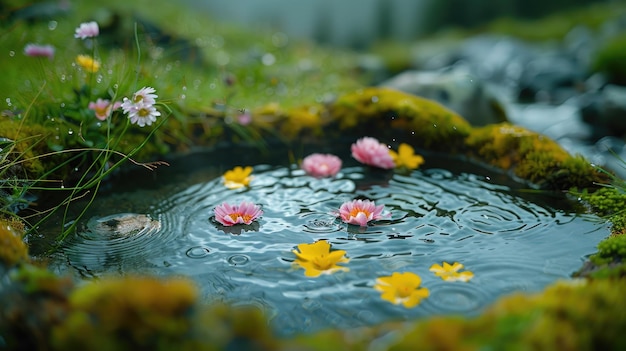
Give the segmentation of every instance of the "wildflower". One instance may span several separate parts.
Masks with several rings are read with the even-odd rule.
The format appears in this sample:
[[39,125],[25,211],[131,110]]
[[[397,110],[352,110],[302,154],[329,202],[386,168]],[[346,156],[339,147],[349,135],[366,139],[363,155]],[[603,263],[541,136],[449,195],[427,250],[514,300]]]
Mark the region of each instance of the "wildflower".
[[370,137],[365,137],[358,140],[351,147],[352,156],[358,161],[364,164],[385,169],[390,169],[396,167],[393,160],[389,153],[388,147],[384,144],[380,143],[377,139]]
[[97,37],[99,34],[99,27],[97,23],[98,22],[93,21],[91,22],[87,22],[81,23],[79,27],[75,29],[75,38],[85,39],[88,38],[93,37]]
[[243,201],[238,205],[231,205],[227,203],[223,203],[217,206],[214,210],[216,220],[224,226],[232,226],[236,224],[244,224],[248,225],[261,216],[263,212],[259,206],[252,203]]
[[394,150],[389,150],[389,153],[395,164],[396,169],[402,167],[410,170],[418,168],[424,161],[423,157],[414,153],[413,147],[405,143],[401,143],[398,148],[398,152],[392,151]]
[[98,71],[100,67],[100,62],[87,55],[78,55],[76,59],[76,62],[86,71],[92,73],[94,73]]
[[121,106],[120,102],[111,103],[111,101],[104,99],[98,98],[96,102],[89,102],[88,108],[94,111],[97,119],[104,121],[109,116],[113,110],[117,110]]
[[158,96],[155,94],[156,90],[151,87],[144,87],[133,94],[132,99],[124,97],[121,106],[124,113],[128,115],[131,123],[136,124],[142,127],[149,125],[156,121],[156,117],[161,115],[154,105]]
[[150,125],[154,122],[156,122],[156,117],[160,116],[161,114],[156,108],[155,106],[150,104],[138,103],[133,106],[130,110],[128,116],[132,124],[136,124],[141,127],[143,127],[146,125]]
[[411,272],[399,273],[400,272],[395,272],[390,276],[379,277],[376,281],[375,289],[382,292],[381,298],[390,302],[396,305],[402,303],[405,308],[412,308],[419,304],[421,300],[429,296],[429,290],[426,288],[419,288],[422,279],[417,275]]
[[156,99],[159,95],[153,94],[157,91],[151,87],[143,87],[133,94],[132,100],[125,97],[123,100],[122,108],[126,114],[134,105],[141,103],[152,105],[156,103]]
[[374,202],[369,200],[359,200],[361,199],[348,202],[342,204],[339,210],[339,214],[343,222],[360,226],[365,227],[369,221],[376,220],[382,218],[383,205],[376,206]]
[[324,154],[314,153],[304,158],[302,162],[301,167],[310,175],[316,177],[328,177],[333,176],[337,174],[341,168],[342,162],[340,158],[334,155],[330,154]]
[[349,259],[345,258],[345,250],[337,250],[330,252],[331,245],[326,240],[321,240],[311,244],[300,244],[297,246],[297,250],[291,250],[298,258],[293,262],[305,270],[305,276],[310,277],[316,277],[322,274],[330,274],[339,270],[346,271],[350,270],[346,267],[339,266],[338,263],[349,262]]
[[459,281],[468,282],[474,275],[471,271],[457,272],[464,267],[462,263],[455,262],[451,265],[444,261],[442,266],[438,264],[434,264],[430,267],[430,271],[435,273],[435,275],[440,277],[446,281]]
[[252,178],[250,175],[253,170],[251,166],[246,166],[244,169],[240,166],[236,166],[235,168],[224,173],[223,178],[225,186],[230,189],[235,189],[244,187],[249,185]]
[[238,123],[241,125],[245,126],[251,123],[252,121],[252,116],[250,112],[248,111],[244,111],[239,114],[238,114],[236,118]]
[[24,54],[31,57],[46,57],[50,59],[54,58],[55,48],[51,45],[28,44],[24,47]]

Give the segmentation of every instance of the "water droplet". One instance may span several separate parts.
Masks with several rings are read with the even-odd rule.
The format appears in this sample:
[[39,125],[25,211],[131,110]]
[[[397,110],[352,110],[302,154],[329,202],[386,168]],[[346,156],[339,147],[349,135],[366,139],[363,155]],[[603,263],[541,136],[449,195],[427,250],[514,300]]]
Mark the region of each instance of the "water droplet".
[[229,257],[227,261],[232,265],[239,266],[247,264],[250,260],[250,258],[248,256],[239,254],[238,255],[234,255],[230,257]]
[[48,25],[48,29],[51,30],[51,31],[56,29],[58,24],[58,22],[53,20],[51,21],[49,21]]
[[70,129],[69,131],[68,129],[68,135],[73,135],[74,133],[74,131]]
[[9,50],[9,55],[10,57],[14,57],[15,55],[15,51],[11,50],[10,52]]
[[182,88],[183,91],[186,91],[187,89],[186,85],[185,87],[184,85]]
[[371,102],[373,103],[377,103],[379,100],[380,99],[376,96],[372,96],[371,98]]
[[276,61],[276,59],[274,55],[270,53],[267,53],[263,55],[261,59],[262,62],[265,66],[269,66],[273,65]]
[[282,32],[277,32],[273,34],[271,39],[274,46],[280,48],[286,46],[288,43],[288,35]]
[[7,104],[9,107],[12,106],[12,103],[10,98],[6,98],[5,100]]
[[197,246],[199,247],[193,247],[189,249],[186,251],[186,255],[190,258],[198,259],[201,258],[205,257],[210,254],[210,250],[205,247],[201,247]]
[[180,99],[184,100],[185,98],[186,100],[186,95],[185,94],[181,94],[180,97]]

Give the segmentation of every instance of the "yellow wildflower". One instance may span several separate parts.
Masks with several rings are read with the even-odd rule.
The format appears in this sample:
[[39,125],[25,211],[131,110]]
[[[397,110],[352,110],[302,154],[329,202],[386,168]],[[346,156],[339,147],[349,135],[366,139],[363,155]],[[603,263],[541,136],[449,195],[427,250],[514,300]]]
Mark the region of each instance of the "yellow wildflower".
[[236,166],[235,168],[224,173],[223,177],[225,186],[230,189],[236,189],[248,186],[252,178],[250,175],[254,169],[250,166],[246,166],[244,169],[240,166]]
[[331,245],[326,240],[321,240],[311,244],[301,244],[297,246],[297,250],[292,251],[296,256],[297,258],[294,263],[305,269],[305,276],[312,277],[316,277],[322,274],[329,274],[339,270],[349,271],[348,267],[343,267],[336,264],[343,262],[349,262],[349,259],[344,257],[346,251],[342,250],[337,250],[330,252]]
[[389,150],[389,153],[395,164],[396,169],[397,168],[415,169],[425,162],[422,156],[414,153],[414,148],[408,144],[404,143],[401,143],[398,148],[398,152],[392,151],[394,150]]
[[420,303],[422,299],[429,296],[429,290],[426,288],[419,288],[422,279],[417,275],[411,272],[400,273],[395,271],[391,276],[386,276],[378,278],[374,287],[377,290],[382,292],[381,298],[394,304],[398,304],[402,303],[405,308],[410,308],[414,307]]
[[100,68],[100,62],[87,55],[78,55],[76,59],[76,61],[84,70],[88,72],[93,73],[97,72]]
[[462,263],[455,262],[451,265],[444,261],[442,266],[438,264],[434,264],[430,267],[430,271],[435,273],[435,275],[440,277],[446,281],[460,281],[467,282],[475,276],[471,271],[457,272],[464,267]]

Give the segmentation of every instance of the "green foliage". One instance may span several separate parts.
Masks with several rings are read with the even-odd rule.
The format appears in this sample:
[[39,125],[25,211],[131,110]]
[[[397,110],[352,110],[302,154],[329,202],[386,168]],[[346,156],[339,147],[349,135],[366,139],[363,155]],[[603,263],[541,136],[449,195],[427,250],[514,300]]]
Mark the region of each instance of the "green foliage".
[[605,73],[612,83],[626,85],[626,33],[621,33],[608,41],[602,48],[600,48],[593,59],[592,67],[594,71]]
[[626,235],[613,235],[598,244],[598,252],[590,257],[591,262],[598,265],[606,264],[616,262],[621,262],[626,260]]

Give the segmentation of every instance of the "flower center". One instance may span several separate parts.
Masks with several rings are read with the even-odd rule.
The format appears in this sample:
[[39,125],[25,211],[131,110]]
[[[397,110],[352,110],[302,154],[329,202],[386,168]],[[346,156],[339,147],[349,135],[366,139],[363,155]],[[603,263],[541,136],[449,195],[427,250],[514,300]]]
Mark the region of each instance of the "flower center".
[[350,215],[351,217],[355,217],[360,213],[361,213],[365,214],[366,218],[370,219],[371,214],[369,211],[362,209],[358,208],[354,208],[350,211]]
[[98,106],[95,108],[95,112],[97,116],[104,116],[108,115],[108,106]]
[[314,257],[312,261],[312,262],[318,270],[327,270],[329,269],[333,266],[334,262],[330,260],[329,260],[327,255],[322,254],[322,255]]
[[133,100],[134,103],[139,103],[139,102],[143,101],[143,96],[141,95],[134,95]]
[[138,110],[137,113],[140,117],[145,117],[150,115],[150,111],[149,110],[145,108],[142,108]]
[[398,297],[403,298],[409,297],[414,290],[414,288],[410,286],[406,285],[402,285],[397,287],[396,294]]

